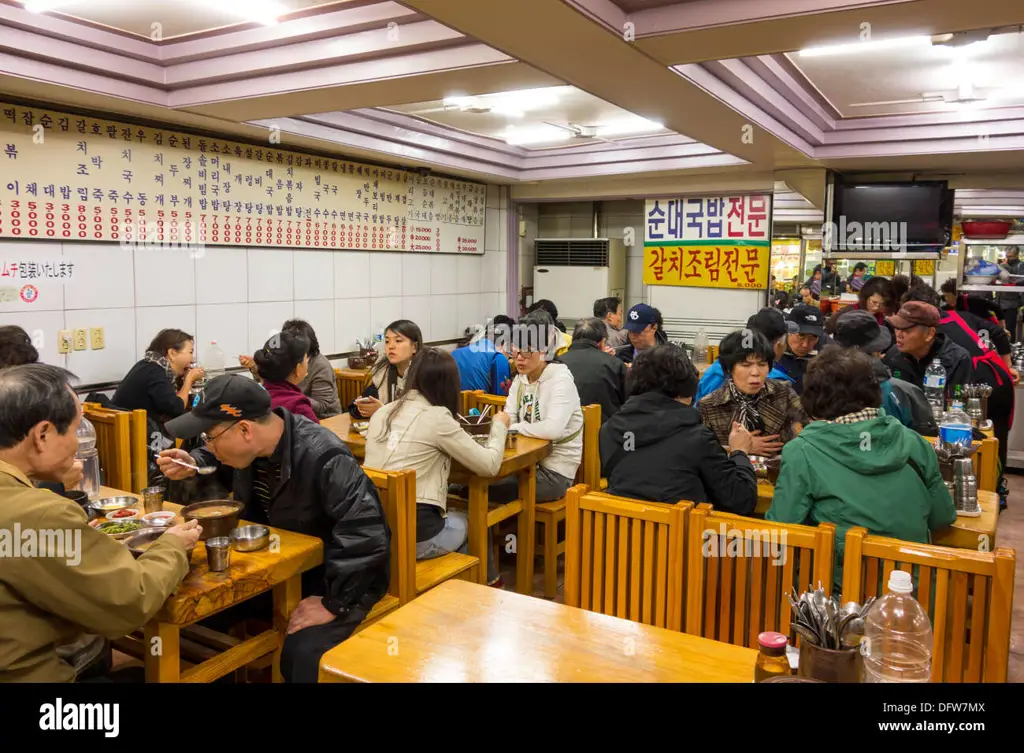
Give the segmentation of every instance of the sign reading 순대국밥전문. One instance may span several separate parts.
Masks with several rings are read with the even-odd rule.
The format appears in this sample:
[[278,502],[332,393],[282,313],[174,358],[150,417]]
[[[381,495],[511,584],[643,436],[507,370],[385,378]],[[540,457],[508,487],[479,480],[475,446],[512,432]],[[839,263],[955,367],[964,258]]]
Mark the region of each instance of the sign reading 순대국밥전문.
[[648,200],[645,206],[645,231],[643,283],[650,285],[762,290],[768,288],[771,245],[771,195],[744,195],[738,196],[695,197]]

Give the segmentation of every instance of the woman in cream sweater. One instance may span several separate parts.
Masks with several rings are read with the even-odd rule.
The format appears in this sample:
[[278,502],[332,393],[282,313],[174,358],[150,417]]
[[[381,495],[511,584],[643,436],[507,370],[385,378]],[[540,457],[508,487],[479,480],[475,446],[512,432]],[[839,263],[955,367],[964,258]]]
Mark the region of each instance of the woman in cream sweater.
[[[470,471],[480,476],[493,476],[500,470],[510,418],[504,411],[494,416],[486,446],[479,445],[463,428],[463,424],[456,418],[459,410],[460,380],[457,364],[450,354],[437,348],[428,347],[421,350],[412,361],[406,379],[405,390],[397,400],[382,406],[371,417],[366,439],[365,467],[381,470],[416,470],[417,530],[417,560],[428,559],[457,551],[466,553],[469,523],[463,512],[447,511],[448,478],[453,458]],[[488,557],[488,583],[498,581],[497,565]]]

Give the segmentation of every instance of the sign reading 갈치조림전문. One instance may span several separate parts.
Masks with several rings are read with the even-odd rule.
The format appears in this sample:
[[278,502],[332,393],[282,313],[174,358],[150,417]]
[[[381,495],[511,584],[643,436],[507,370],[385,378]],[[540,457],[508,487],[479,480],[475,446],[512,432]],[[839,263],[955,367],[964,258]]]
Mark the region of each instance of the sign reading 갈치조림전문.
[[769,282],[769,264],[771,248],[771,195],[744,195],[647,200],[645,207],[644,263],[643,282],[649,285],[702,287],[760,290],[767,289]]
[[262,146],[0,102],[0,239],[84,241],[146,245],[223,245],[483,254],[486,185],[327,157],[319,157],[278,148],[279,137]]

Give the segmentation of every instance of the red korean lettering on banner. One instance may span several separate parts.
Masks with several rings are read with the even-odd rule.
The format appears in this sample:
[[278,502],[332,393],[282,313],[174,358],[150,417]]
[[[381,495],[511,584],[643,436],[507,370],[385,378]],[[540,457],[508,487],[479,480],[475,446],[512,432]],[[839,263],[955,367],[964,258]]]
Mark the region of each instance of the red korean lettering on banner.
[[663,279],[665,259],[664,249],[660,247],[653,249],[652,259],[648,267],[654,270],[655,279],[659,282]]

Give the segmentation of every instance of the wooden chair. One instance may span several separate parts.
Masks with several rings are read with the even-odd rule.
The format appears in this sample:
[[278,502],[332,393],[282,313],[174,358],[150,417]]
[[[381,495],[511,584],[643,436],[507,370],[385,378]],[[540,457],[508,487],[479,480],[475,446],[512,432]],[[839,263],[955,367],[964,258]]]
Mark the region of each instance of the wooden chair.
[[673,505],[637,501],[588,490],[587,485],[575,485],[567,494],[566,527],[565,604],[658,627],[681,630],[682,620],[686,526],[692,503],[680,502]]
[[341,369],[335,368],[335,372],[337,388],[340,402],[343,410],[347,410],[349,405],[362,394],[370,380],[370,369]]
[[[557,500],[535,504],[536,522],[543,531],[542,540],[537,543],[537,553],[543,557],[544,593],[545,598],[554,599],[557,594],[557,573],[558,557],[565,553],[566,539],[559,539],[559,524],[566,520],[566,497]],[[599,404],[583,406],[584,424],[582,459],[575,481],[579,484],[584,484],[594,491],[603,489],[607,484],[602,484],[599,442],[599,433],[601,425],[601,409]]]
[[[392,530],[393,544],[392,554],[393,568],[397,565],[404,580],[398,586],[399,601],[403,604],[447,580],[457,578],[476,581],[479,559],[475,556],[453,552],[433,559],[416,561],[416,506],[415,471],[381,471],[364,467],[364,471],[374,482],[385,508],[393,508],[387,514]],[[396,550],[400,547],[402,551],[401,560],[395,560]],[[391,523],[393,517],[400,525]],[[404,533],[410,528],[409,535]],[[395,533],[396,527],[400,534]]]
[[1012,608],[1015,576],[1015,551],[1006,547],[987,552],[920,544],[867,534],[865,528],[852,528],[846,533],[842,600],[862,603],[865,598],[884,595],[891,572],[896,568],[916,575],[915,597],[928,613],[933,630],[932,683],[985,682],[1007,682]]
[[94,403],[85,403],[83,407],[83,414],[94,426],[97,437],[97,447],[101,468],[103,485],[123,491],[134,491],[132,481],[131,418],[129,413],[101,407]]
[[144,409],[137,409],[129,412],[130,420],[129,430],[130,446],[130,460],[132,484],[131,492],[139,494],[149,486],[149,444],[147,414]]
[[483,412],[487,406],[491,406],[491,412],[487,415],[491,415],[504,409],[507,402],[506,396],[498,396],[485,393],[481,390],[470,391],[462,390],[463,400],[463,414],[468,415],[469,411],[475,408]]
[[790,634],[791,609],[786,593],[796,595],[819,583],[830,595],[833,575],[835,526],[829,523],[816,527],[779,523],[713,511],[711,505],[703,502],[690,514],[687,541],[687,574],[685,618],[686,633],[756,649],[759,632],[776,631],[788,635],[795,645],[797,636]]

